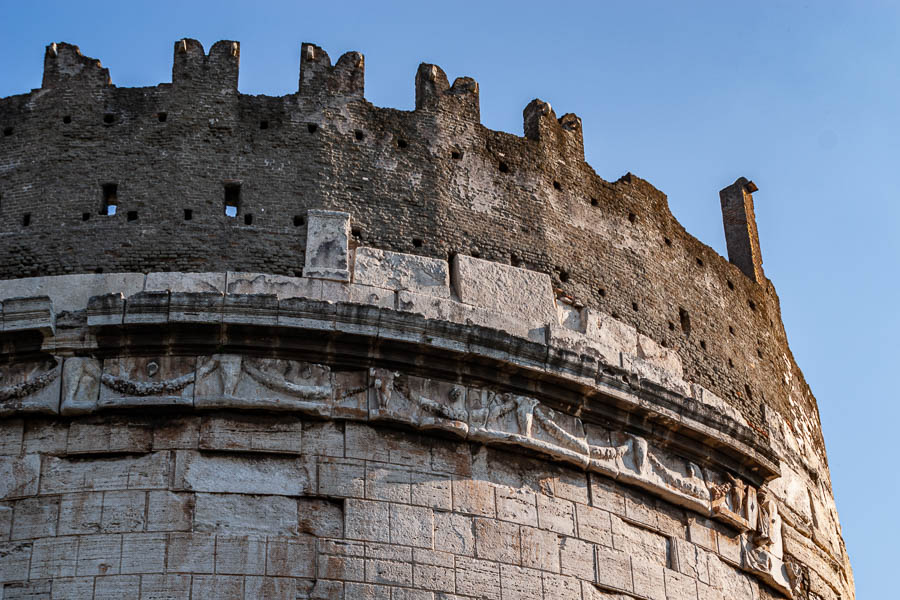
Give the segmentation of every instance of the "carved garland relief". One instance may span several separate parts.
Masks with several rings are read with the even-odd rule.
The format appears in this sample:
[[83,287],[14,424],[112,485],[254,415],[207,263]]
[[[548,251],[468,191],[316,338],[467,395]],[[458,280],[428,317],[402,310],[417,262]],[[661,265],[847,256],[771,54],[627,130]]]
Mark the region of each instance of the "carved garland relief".
[[742,566],[786,593],[790,593],[789,569],[783,562],[781,521],[775,500],[765,489],[759,490],[729,473],[717,473],[658,448],[640,436],[584,423],[579,418],[556,411],[529,396],[410,376],[378,367],[365,371],[333,372],[329,366],[299,361],[223,354],[195,357],[123,357],[101,361],[91,358],[67,358],[61,369],[59,360],[0,367],[0,414],[19,412],[55,412],[60,398],[62,415],[81,414],[105,408],[183,405],[200,409],[245,408],[295,411],[315,416],[405,423],[424,430],[442,430],[476,442],[524,447],[647,490],[674,503],[729,523],[742,532]]

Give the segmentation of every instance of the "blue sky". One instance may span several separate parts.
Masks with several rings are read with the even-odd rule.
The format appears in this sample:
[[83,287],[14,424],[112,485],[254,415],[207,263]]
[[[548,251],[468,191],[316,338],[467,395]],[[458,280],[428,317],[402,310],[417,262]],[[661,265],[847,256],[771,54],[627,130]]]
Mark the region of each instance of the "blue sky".
[[118,86],[145,86],[170,81],[173,42],[182,37],[199,38],[207,48],[219,38],[242,41],[240,87],[244,93],[282,95],[297,90],[300,42],[321,44],[334,59],[349,49],[366,54],[366,97],[376,105],[408,109],[414,104],[414,74],[419,61],[440,64],[451,78],[468,74],[480,82],[483,124],[522,135],[522,109],[535,96],[552,103],[558,114],[575,111],[583,120],[587,160],[603,178],[614,179],[631,170],[667,193],[673,213],[693,235],[725,255],[717,191],[743,174],[760,186],[755,198],[765,271],[777,288],[792,349],[819,402],[839,511],[861,598],[885,598],[897,593],[893,582],[900,529],[896,500],[900,487],[890,468],[898,463],[896,434],[900,413],[888,376],[898,364],[900,285],[900,178],[896,177],[900,146],[900,5],[888,2],[508,2],[259,2],[53,2],[28,3],[0,0],[0,97],[40,87],[44,44],[59,40],[79,44],[84,54],[101,59]]

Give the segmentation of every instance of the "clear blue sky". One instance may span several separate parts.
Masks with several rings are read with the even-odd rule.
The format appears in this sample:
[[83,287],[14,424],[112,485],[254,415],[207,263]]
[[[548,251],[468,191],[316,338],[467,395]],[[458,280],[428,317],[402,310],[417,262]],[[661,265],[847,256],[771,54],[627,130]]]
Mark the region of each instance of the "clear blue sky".
[[522,135],[522,108],[535,96],[552,103],[558,114],[574,112],[583,118],[587,161],[607,180],[631,171],[667,193],[673,213],[695,237],[726,254],[717,191],[743,174],[760,185],[755,199],[765,270],[779,292],[792,349],[819,402],[839,511],[861,599],[896,597],[895,574],[900,534],[897,436],[900,413],[889,378],[898,364],[900,224],[898,161],[900,157],[900,6],[890,2],[507,2],[270,2],[254,6],[248,2],[25,2],[0,0],[0,97],[40,87],[44,45],[57,40],[79,44],[84,54],[101,59],[118,86],[145,86],[170,81],[173,42],[182,37],[199,38],[207,48],[219,38],[242,41],[240,87],[243,93],[283,95],[297,90],[300,42],[321,44],[334,59],[349,49],[366,54],[366,97],[377,105],[410,110],[414,102],[414,74],[419,61],[440,64],[451,78],[467,74],[480,82],[483,124]]

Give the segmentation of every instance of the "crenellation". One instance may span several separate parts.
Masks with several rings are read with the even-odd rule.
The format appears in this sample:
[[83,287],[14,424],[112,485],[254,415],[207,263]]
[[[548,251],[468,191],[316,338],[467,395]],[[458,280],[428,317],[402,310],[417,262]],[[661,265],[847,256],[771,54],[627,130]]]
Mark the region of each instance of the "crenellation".
[[240,56],[240,43],[235,41],[223,40],[214,43],[207,54],[199,40],[185,38],[175,43],[172,76],[172,84],[176,90],[180,87],[210,87],[216,86],[221,90],[237,91]]
[[77,45],[61,42],[48,45],[45,52],[42,85],[42,89],[62,88],[62,89],[83,87],[88,88],[102,88],[112,86],[108,68],[103,68],[99,60],[84,56]]
[[314,44],[302,43],[301,50],[299,89],[300,97],[316,99],[326,101],[331,98],[340,98],[344,101],[360,100],[364,99],[364,81],[365,65],[364,56],[358,52],[348,52],[342,55],[333,67],[330,58],[326,51]]

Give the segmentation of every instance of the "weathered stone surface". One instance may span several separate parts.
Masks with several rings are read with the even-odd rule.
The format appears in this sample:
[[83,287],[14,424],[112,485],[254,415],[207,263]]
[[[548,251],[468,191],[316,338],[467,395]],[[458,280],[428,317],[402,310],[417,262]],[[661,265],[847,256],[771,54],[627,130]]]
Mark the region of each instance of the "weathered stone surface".
[[38,483],[41,467],[41,458],[36,453],[19,457],[0,457],[0,500],[37,495]]
[[127,296],[139,292],[143,289],[145,275],[141,273],[106,273],[102,274],[78,274],[0,280],[0,300],[10,298],[45,296],[49,297],[56,312],[70,312],[86,309],[90,297],[120,292]]
[[207,292],[220,293],[225,292],[226,272],[194,272],[190,273],[180,272],[155,272],[147,274],[144,290],[148,292],[157,291],[167,291],[175,293],[194,293]]
[[450,298],[450,287],[449,267],[446,261],[414,255],[389,252],[373,248],[361,247],[356,249],[355,254],[353,282],[393,290],[407,290],[415,293],[444,298]]
[[292,410],[320,416],[331,415],[332,384],[329,367],[306,362],[275,359],[265,359],[222,354],[201,357],[198,359],[197,386],[194,402],[198,408],[243,408],[277,410]]
[[557,319],[556,309],[549,277],[542,273],[508,266],[463,255],[456,255],[452,265],[456,290],[461,302],[479,307],[502,311],[518,318],[535,327],[542,327]]
[[350,281],[348,242],[350,233],[350,215],[344,212],[309,209],[307,213],[307,233],[306,256],[304,270],[304,277],[342,281]]
[[5,299],[2,304],[3,318],[3,328],[5,332],[11,332],[31,330],[37,330],[46,335],[51,335],[55,333],[56,321],[56,316],[51,299],[47,296],[35,296],[37,297],[13,298]]
[[171,455],[167,452],[158,452],[141,456],[127,456],[86,461],[74,459],[51,457],[44,457],[41,467],[41,493],[47,494],[99,490],[148,489],[163,489],[168,486],[171,467]]
[[120,358],[104,361],[98,406],[103,408],[139,406],[191,406],[193,402],[196,361],[194,357],[165,356],[149,357]]
[[61,370],[61,361],[54,359],[48,359],[44,361],[13,363],[0,367],[0,417],[29,413],[58,414],[60,402]]
[[298,531],[297,500],[280,496],[266,496],[235,494],[213,494],[197,493],[196,497],[192,530],[217,533],[277,535],[287,536],[296,535]]
[[310,465],[301,458],[274,457],[256,458],[251,456],[219,454],[204,454],[187,451],[177,451],[175,478],[176,485],[180,489],[205,492],[282,495],[291,496],[301,495],[315,488],[315,473],[311,472]]
[[300,454],[302,446],[302,423],[298,418],[288,416],[276,418],[267,416],[245,415],[228,417],[219,415],[204,417],[200,429],[199,448],[205,450],[263,452],[291,454]]
[[240,272],[227,272],[226,293],[230,295],[235,294],[253,294],[274,295],[280,300],[285,298],[302,297],[316,299],[321,299],[322,288],[321,281],[305,277],[291,277],[262,273]]

